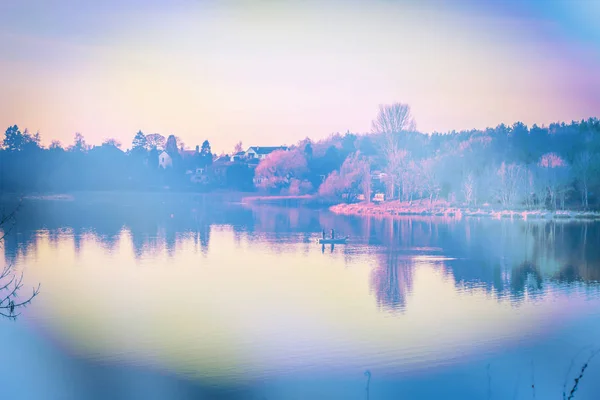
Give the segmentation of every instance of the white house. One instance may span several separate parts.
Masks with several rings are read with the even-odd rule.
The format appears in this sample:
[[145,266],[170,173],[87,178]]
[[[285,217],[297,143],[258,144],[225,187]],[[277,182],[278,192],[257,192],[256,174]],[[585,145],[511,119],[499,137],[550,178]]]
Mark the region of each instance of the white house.
[[282,150],[287,151],[288,147],[284,146],[268,147],[262,147],[254,146],[249,148],[246,152],[246,158],[256,158],[261,160],[267,157],[271,153],[277,150]]
[[159,166],[165,169],[172,166],[172,159],[170,155],[165,151],[164,151],[159,154]]

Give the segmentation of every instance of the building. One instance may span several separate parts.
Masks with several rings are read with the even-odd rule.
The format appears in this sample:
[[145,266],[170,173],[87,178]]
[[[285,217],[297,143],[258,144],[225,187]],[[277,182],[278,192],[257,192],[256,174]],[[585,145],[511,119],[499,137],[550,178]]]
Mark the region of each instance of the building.
[[280,150],[289,151],[288,147],[284,146],[266,147],[252,146],[245,152],[246,158],[251,159],[255,158],[261,160],[265,158],[270,154],[275,151]]
[[179,150],[179,154],[180,154],[182,158],[186,158],[193,157],[199,154],[200,152],[200,147],[197,145],[196,144],[195,150],[191,149],[183,149],[183,148]]
[[164,151],[159,154],[159,167],[165,169],[172,166],[172,157],[165,151]]
[[[183,149],[182,147],[178,152],[181,157],[181,159],[186,160],[186,164],[189,164],[189,160],[193,160],[199,153],[199,146],[196,146],[195,150]],[[165,168],[173,166],[173,157],[166,151],[162,151],[159,155],[159,167]]]
[[219,156],[213,160],[213,165],[224,165],[229,163],[230,162],[230,156],[226,155],[222,155],[224,156]]
[[194,170],[187,170],[185,174],[190,176],[190,181],[193,183],[203,183],[205,180],[205,176],[204,172],[205,172],[204,168],[199,167]]
[[230,161],[233,162],[241,161],[246,158],[246,152],[242,151],[241,151],[234,154],[230,157]]

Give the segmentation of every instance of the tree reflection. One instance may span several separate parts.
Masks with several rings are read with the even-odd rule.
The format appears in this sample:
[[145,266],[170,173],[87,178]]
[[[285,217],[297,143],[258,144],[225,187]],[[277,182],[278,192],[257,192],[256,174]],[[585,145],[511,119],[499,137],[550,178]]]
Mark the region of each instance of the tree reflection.
[[541,291],[543,279],[541,272],[537,266],[530,262],[524,262],[512,269],[510,281],[511,294],[516,297],[520,297],[526,292],[530,294],[535,294]]
[[[386,246],[385,251],[378,255],[379,265],[373,270],[371,278],[371,286],[375,293],[378,306],[391,310],[404,311],[406,304],[406,299],[412,289],[414,267],[409,254],[405,251],[413,241],[413,228],[412,223],[405,220],[384,219],[380,221],[374,232],[376,237],[381,237]],[[374,225],[370,224],[369,229]]]
[[431,256],[439,247],[439,255],[450,259],[443,262],[435,262],[430,265],[451,274],[455,284],[463,290],[483,290],[500,298],[509,298],[518,304],[527,296],[545,296],[546,282],[565,284],[580,282],[595,286],[600,280],[600,249],[590,243],[600,243],[600,224],[575,222],[535,221],[479,219],[447,220],[425,217],[411,218],[407,217],[389,218],[366,218],[362,224],[369,243],[378,245],[382,252],[378,266],[373,273],[372,287],[377,297],[378,304],[391,308],[400,308],[411,289],[412,274],[417,267],[409,260],[422,252]]
[[[80,204],[76,202],[30,202],[23,208],[11,234],[6,236],[4,244],[5,259],[11,264],[19,256],[35,250],[38,237],[43,236],[55,244],[65,236],[70,237],[77,250],[89,237],[109,251],[117,246],[121,237],[128,234],[135,257],[153,257],[164,251],[173,257],[185,240],[191,242],[197,250],[205,254],[209,251],[215,226],[225,226],[233,233],[235,246],[258,242],[279,254],[287,245],[306,244],[291,247],[292,251],[334,253],[341,253],[348,264],[360,261],[366,255],[376,260],[377,265],[371,273],[370,286],[379,306],[389,309],[403,309],[413,286],[414,273],[419,267],[414,258],[421,255],[444,257],[445,261],[430,263],[445,274],[451,274],[452,281],[463,290],[483,290],[500,298],[510,297],[519,302],[527,295],[543,296],[549,284],[576,284],[596,285],[600,279],[600,223],[552,221],[534,221],[431,217],[356,217],[335,215],[325,210],[297,209],[269,206],[231,206],[218,202],[172,199],[159,197],[133,201]],[[315,246],[314,241],[323,229],[333,229],[341,236],[350,235],[350,244],[341,246]]]
[[378,306],[392,310],[397,310],[404,311],[406,304],[406,300],[412,289],[413,283],[413,267],[410,261],[399,257],[397,252],[388,252],[386,261],[372,271],[371,286],[374,289]]

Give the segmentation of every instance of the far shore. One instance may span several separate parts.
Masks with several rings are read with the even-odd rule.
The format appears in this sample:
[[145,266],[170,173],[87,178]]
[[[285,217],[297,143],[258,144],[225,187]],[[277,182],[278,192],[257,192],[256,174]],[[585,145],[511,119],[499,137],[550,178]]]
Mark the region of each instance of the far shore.
[[600,212],[592,211],[562,210],[507,209],[497,208],[488,205],[479,207],[470,207],[453,205],[443,201],[431,202],[427,200],[418,200],[411,202],[392,201],[379,203],[369,203],[365,202],[337,204],[328,208],[334,213],[343,215],[376,216],[431,216],[452,217],[456,218],[467,217],[512,218],[527,220],[532,219],[573,219],[600,220]]
[[262,194],[254,192],[239,192],[223,190],[218,190],[204,193],[192,192],[160,191],[149,192],[139,191],[84,191],[68,193],[44,193],[21,195],[5,193],[0,196],[0,201],[14,201],[18,199],[40,201],[72,201],[76,200],[109,201],[129,200],[133,201],[137,199],[168,201],[174,199],[186,198],[192,200],[204,199],[212,201],[210,198],[229,203],[239,203],[247,205],[270,205],[286,207],[301,207],[327,209],[336,214],[343,215],[384,217],[389,216],[429,216],[458,218],[467,217],[510,218],[528,220],[600,220],[600,211],[566,210],[516,209],[507,209],[486,204],[474,207],[453,204],[442,200],[430,202],[427,198],[410,202],[392,201],[378,203],[372,202],[344,203],[338,204],[334,201],[315,195],[278,195]]
[[288,207],[304,207],[323,208],[327,208],[335,204],[335,202],[315,195],[253,195],[249,196],[242,197],[242,204],[253,204],[274,205]]
[[89,190],[87,191],[77,191],[57,193],[44,192],[36,193],[4,193],[0,194],[0,201],[8,201],[12,202],[20,200],[33,201],[98,201],[110,201],[133,200],[139,199],[141,201],[149,200],[188,199],[212,198],[229,202],[239,202],[245,197],[252,194],[252,192],[247,192],[220,190],[206,192],[158,190]]

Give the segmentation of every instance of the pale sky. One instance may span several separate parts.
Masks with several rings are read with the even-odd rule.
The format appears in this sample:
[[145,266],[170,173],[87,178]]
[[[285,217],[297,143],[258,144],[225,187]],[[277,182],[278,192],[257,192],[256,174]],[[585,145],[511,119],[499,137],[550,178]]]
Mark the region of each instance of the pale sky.
[[55,138],[69,145],[75,132],[81,132],[91,144],[113,136],[129,147],[135,132],[176,134],[191,148],[208,138],[215,152],[230,151],[239,139],[245,146],[291,144],[307,136],[317,140],[335,132],[367,132],[380,104],[401,101],[411,105],[420,132],[481,128],[520,121],[530,125],[600,116],[600,2],[592,0],[494,1],[292,1],[106,0],[102,1],[32,0],[0,0],[0,130],[14,124],[42,134],[45,145]]

